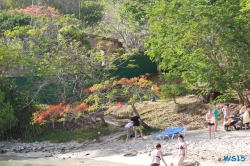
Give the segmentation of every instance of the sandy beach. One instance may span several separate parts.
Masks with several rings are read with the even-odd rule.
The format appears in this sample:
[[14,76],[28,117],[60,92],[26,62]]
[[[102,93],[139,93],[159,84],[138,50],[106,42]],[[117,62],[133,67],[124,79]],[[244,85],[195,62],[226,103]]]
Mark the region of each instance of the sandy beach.
[[[178,142],[176,137],[172,140],[167,139],[163,140],[151,140],[147,135],[144,139],[125,141],[115,139],[126,132],[121,132],[112,135],[101,137],[102,142],[96,143],[89,143],[91,144],[84,143],[80,144],[75,142],[71,142],[63,144],[56,144],[45,142],[33,144],[19,143],[20,142],[9,144],[5,142],[1,142],[1,146],[2,148],[4,143],[7,148],[24,146],[53,147],[52,149],[48,148],[41,151],[24,153],[8,152],[0,156],[1,161],[36,164],[56,166],[63,165],[92,165],[90,166],[100,165],[104,166],[109,165],[113,166],[117,165],[122,166],[129,166],[133,165],[140,166],[144,166],[149,165],[149,154],[154,147],[155,142],[161,143],[163,147],[162,150],[168,165],[172,162],[175,166],[177,162],[177,158],[172,158],[171,153],[176,149],[176,145]],[[250,130],[231,131],[229,132],[223,131],[222,128],[218,132],[215,139],[209,140],[206,129],[190,131],[187,131],[185,138],[188,148],[188,157],[185,161],[185,166],[194,166],[197,162],[202,166],[221,165],[232,166],[250,166],[250,143],[249,138],[250,134]],[[225,155],[244,155],[246,160],[243,162],[238,161],[234,162],[230,161],[223,161],[223,160]],[[200,159],[202,155],[205,159]],[[218,161],[220,157],[222,161]]]

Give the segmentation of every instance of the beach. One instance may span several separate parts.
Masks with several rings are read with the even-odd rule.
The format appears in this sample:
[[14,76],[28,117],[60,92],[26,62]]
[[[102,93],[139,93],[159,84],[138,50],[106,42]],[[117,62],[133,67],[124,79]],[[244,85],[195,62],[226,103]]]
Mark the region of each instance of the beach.
[[[4,145],[9,150],[5,154],[1,154],[0,161],[14,162],[47,165],[55,166],[62,165],[87,165],[96,166],[94,165],[129,166],[133,165],[140,166],[144,166],[149,165],[150,159],[149,153],[153,150],[155,143],[159,142],[163,146],[162,151],[165,159],[168,165],[172,164],[176,165],[178,158],[172,158],[172,153],[176,148],[178,141],[176,136],[173,140],[167,138],[163,140],[153,140],[146,136],[142,139],[126,141],[121,140],[117,140],[117,138],[126,132],[121,132],[106,136],[100,138],[101,142],[85,143],[70,142],[62,144],[51,143],[47,142],[35,143],[24,143],[18,142],[14,143],[2,142],[0,144],[2,150]],[[217,138],[209,140],[208,137],[207,129],[187,131],[185,138],[188,148],[187,160],[185,160],[185,166],[193,166],[197,163],[203,166],[219,165],[234,166],[238,165],[245,166],[250,166],[250,141],[249,143],[250,130],[244,130],[225,132],[221,127],[215,137]],[[244,156],[245,160],[244,162],[240,161],[224,161],[224,156]],[[24,151],[20,153],[10,148],[22,147],[30,147],[37,150],[26,153]],[[204,159],[200,159],[202,155]]]

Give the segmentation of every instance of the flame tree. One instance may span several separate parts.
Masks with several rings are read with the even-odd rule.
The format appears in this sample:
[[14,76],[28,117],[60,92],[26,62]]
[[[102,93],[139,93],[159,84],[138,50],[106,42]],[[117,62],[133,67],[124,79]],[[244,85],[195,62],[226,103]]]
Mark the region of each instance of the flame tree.
[[[111,78],[99,84],[94,85],[83,90],[87,96],[81,103],[76,106],[71,105],[67,105],[63,106],[63,103],[55,106],[52,106],[48,109],[40,110],[34,113],[34,123],[41,123],[47,120],[53,120],[62,118],[66,116],[70,113],[78,113],[74,115],[80,116],[85,111],[93,113],[92,115],[103,117],[103,115],[108,113],[103,111],[106,108],[113,105],[117,105],[121,109],[122,105],[121,99],[124,103],[131,104],[133,111],[135,115],[139,115],[134,103],[150,99],[151,96],[155,96],[159,95],[159,88],[154,84],[143,76],[144,77],[135,77],[130,79],[126,78],[122,78],[119,80]],[[143,122],[142,123],[143,127],[148,128],[150,127]]]

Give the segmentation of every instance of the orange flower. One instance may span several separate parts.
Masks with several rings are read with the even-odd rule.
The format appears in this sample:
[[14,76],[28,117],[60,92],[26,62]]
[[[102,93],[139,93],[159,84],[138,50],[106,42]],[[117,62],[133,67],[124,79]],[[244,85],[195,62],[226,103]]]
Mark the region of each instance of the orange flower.
[[62,104],[59,104],[56,108],[55,110],[56,114],[60,115],[60,116],[63,114],[62,109]]
[[84,93],[88,93],[89,92],[89,88],[85,88],[87,89],[84,89]]
[[71,106],[70,104],[67,104],[65,108],[64,109],[64,113],[68,113]]
[[116,102],[117,107],[120,109],[122,108],[122,104],[120,102]]
[[[24,13],[37,16],[49,16],[53,15],[57,18],[61,17],[60,16],[60,15],[59,11],[49,6],[46,8],[45,6],[35,5],[31,5],[31,6],[24,8],[26,9],[21,9],[17,10],[17,12]],[[10,10],[6,13],[13,13],[14,11],[15,10]]]
[[89,89],[92,93],[93,91],[94,93],[95,89],[94,87],[90,87]]
[[87,109],[88,107],[89,106],[85,103],[81,103],[80,106],[79,104],[75,110],[77,112],[83,111]]
[[123,85],[126,84],[124,83],[128,81],[128,79],[126,78],[121,78],[118,82]]

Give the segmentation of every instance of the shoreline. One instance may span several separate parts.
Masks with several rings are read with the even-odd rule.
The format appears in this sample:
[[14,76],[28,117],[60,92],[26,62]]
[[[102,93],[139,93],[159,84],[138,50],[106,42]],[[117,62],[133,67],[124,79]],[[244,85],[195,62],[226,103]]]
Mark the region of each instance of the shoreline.
[[[104,165],[116,166],[119,162],[119,166],[129,166],[133,165],[142,166],[149,165],[150,159],[149,154],[153,149],[156,142],[162,143],[162,150],[165,160],[169,166],[171,162],[175,166],[179,158],[172,158],[171,153],[176,149],[176,145],[178,142],[176,137],[173,139],[158,140],[144,139],[125,141],[116,140],[114,135],[101,137],[102,142],[98,143],[81,143],[72,142],[57,144],[47,142],[35,143],[16,143],[0,142],[2,148],[4,143],[9,152],[0,155],[0,160],[24,163],[42,163],[50,166],[73,165]],[[185,160],[185,166],[194,166],[197,161],[203,166],[223,165],[228,166],[238,166],[236,165],[246,166],[250,166],[250,144],[249,140],[250,134],[250,130],[245,130],[226,132],[220,129],[215,139],[209,140],[208,137],[207,129],[187,131],[185,138],[188,148],[187,160]],[[218,161],[219,158],[223,159],[225,155],[244,155],[246,159],[244,162],[234,162]],[[18,149],[34,149],[38,151],[31,151],[27,153],[16,153]],[[205,159],[200,159],[202,155]]]

